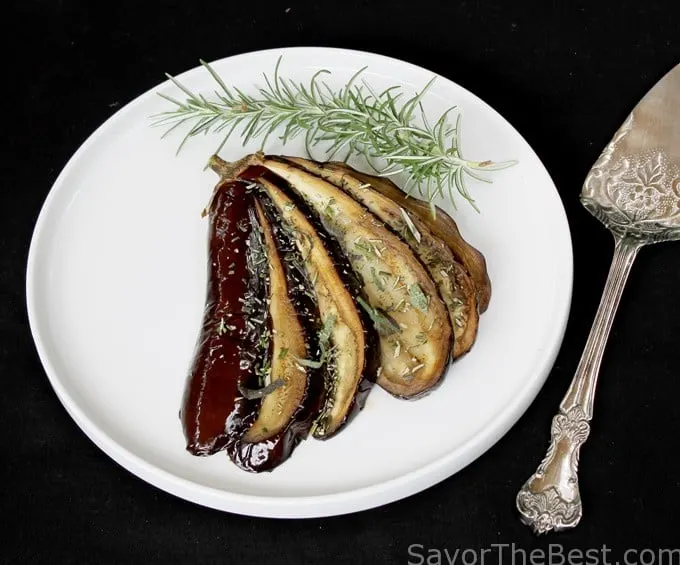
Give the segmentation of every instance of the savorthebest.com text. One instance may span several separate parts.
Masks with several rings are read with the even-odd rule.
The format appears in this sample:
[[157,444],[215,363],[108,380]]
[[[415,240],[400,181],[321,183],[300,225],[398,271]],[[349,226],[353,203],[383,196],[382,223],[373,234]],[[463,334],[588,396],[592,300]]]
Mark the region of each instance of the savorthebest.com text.
[[617,555],[607,546],[586,549],[568,548],[560,544],[551,544],[546,548],[525,549],[514,544],[492,544],[488,547],[475,549],[471,548],[437,548],[415,543],[408,546],[408,565],[680,565],[680,548],[632,548],[624,550]]

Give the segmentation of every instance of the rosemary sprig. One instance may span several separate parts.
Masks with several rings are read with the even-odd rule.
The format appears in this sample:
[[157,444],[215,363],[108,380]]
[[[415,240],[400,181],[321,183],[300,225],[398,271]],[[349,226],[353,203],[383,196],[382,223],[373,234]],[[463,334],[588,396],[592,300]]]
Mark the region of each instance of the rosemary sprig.
[[158,93],[175,107],[154,116],[154,125],[168,127],[164,135],[179,127],[190,126],[179,147],[178,152],[189,139],[200,134],[214,133],[224,135],[216,153],[238,129],[244,145],[254,139],[261,139],[261,148],[265,147],[269,137],[276,132],[284,144],[303,134],[307,153],[313,158],[313,149],[321,142],[330,143],[325,156],[328,161],[342,154],[344,160],[361,155],[378,174],[388,176],[404,173],[408,177],[404,189],[409,194],[416,186],[422,197],[426,198],[435,214],[435,199],[447,195],[455,206],[453,188],[477,210],[475,204],[466,187],[466,176],[490,183],[480,172],[496,171],[514,165],[516,161],[472,161],[463,158],[460,146],[460,112],[453,127],[449,122],[449,117],[455,107],[449,109],[434,122],[428,121],[421,102],[435,79],[431,80],[418,94],[406,100],[397,85],[377,93],[361,76],[366,67],[359,70],[340,90],[334,90],[319,77],[330,72],[324,70],[314,74],[307,85],[282,77],[279,72],[281,61],[279,57],[272,79],[264,75],[265,86],[256,87],[257,94],[252,95],[236,87],[229,88],[208,62],[200,61],[219,87],[211,99],[191,91],[172,76],[166,75],[186,97],[184,101]]

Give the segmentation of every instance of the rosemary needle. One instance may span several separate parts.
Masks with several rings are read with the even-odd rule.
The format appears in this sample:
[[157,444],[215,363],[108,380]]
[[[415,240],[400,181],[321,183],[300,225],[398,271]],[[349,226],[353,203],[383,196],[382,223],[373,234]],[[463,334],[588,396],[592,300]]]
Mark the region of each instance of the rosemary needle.
[[183,100],[159,93],[173,108],[153,116],[154,125],[167,127],[166,134],[178,127],[189,127],[177,151],[191,138],[200,134],[221,134],[223,139],[216,152],[220,150],[231,136],[238,132],[244,145],[253,139],[260,139],[263,150],[269,137],[276,132],[284,144],[302,134],[308,155],[313,158],[313,148],[321,142],[331,143],[325,154],[327,161],[340,155],[346,160],[354,156],[362,156],[379,175],[388,176],[404,173],[408,178],[404,189],[410,193],[413,186],[429,202],[434,216],[436,198],[448,196],[455,206],[453,188],[477,210],[465,184],[466,175],[478,180],[489,181],[478,173],[500,170],[514,165],[516,161],[495,162],[465,160],[460,151],[460,112],[453,127],[447,119],[455,107],[448,110],[434,122],[428,121],[421,102],[433,83],[434,78],[416,95],[404,101],[400,86],[394,86],[377,93],[361,76],[365,69],[360,69],[340,90],[334,90],[319,78],[329,71],[320,71],[314,74],[307,85],[282,77],[279,72],[281,61],[279,57],[272,79],[264,75],[265,86],[256,87],[257,94],[249,94],[236,87],[229,87],[208,63],[200,61],[219,87],[211,98],[192,92],[172,76],[167,75],[184,96]]

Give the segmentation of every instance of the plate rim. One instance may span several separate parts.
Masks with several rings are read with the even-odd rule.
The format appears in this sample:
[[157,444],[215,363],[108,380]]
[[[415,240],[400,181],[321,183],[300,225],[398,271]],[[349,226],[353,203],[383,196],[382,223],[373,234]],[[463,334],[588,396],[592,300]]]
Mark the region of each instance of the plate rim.
[[[570,227],[563,201],[546,166],[522,134],[501,114],[480,97],[451,79],[418,65],[400,59],[366,51],[333,47],[295,46],[244,52],[214,60],[211,64],[219,65],[224,61],[263,55],[284,54],[293,51],[329,51],[354,55],[408,67],[429,73],[450,86],[460,89],[493,114],[524,142],[541,166],[554,191],[566,237],[564,272],[568,279],[566,293],[561,308],[555,310],[559,323],[556,340],[540,360],[540,377],[530,382],[474,436],[442,457],[396,477],[363,487],[328,494],[278,497],[239,493],[200,484],[178,476],[146,460],[115,441],[86,415],[62,384],[41,337],[35,303],[36,254],[40,237],[48,218],[51,203],[70,172],[83,155],[112,122],[168,84],[168,80],[159,83],[132,99],[105,120],[87,138],[70,157],[53,183],[42,205],[31,236],[26,269],[26,304],[31,334],[45,373],[60,402],[83,433],[109,457],[129,472],[148,483],[175,496],[210,508],[249,516],[283,518],[307,518],[331,516],[363,511],[397,501],[422,491],[446,479],[472,463],[499,441],[517,422],[536,398],[552,369],[563,342],[571,306],[573,289],[573,247]],[[199,69],[198,65],[177,75],[178,80]]]

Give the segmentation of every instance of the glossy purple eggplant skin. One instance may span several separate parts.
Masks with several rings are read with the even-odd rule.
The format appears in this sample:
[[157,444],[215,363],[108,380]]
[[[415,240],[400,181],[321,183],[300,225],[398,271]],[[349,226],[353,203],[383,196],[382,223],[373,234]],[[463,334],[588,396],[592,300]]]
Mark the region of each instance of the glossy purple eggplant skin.
[[210,455],[225,448],[230,438],[241,436],[255,418],[254,401],[245,400],[239,393],[239,386],[250,387],[256,382],[253,363],[242,363],[242,351],[254,351],[252,342],[258,337],[246,332],[246,317],[253,306],[245,298],[262,294],[257,277],[248,264],[248,243],[254,228],[249,219],[249,212],[254,206],[253,196],[247,191],[245,183],[237,181],[226,181],[217,186],[209,208],[209,256],[206,301],[200,334],[195,348],[193,361],[186,384],[180,416],[185,436],[187,450],[194,455]]
[[[249,442],[233,434],[227,446],[227,452],[232,461],[243,470],[254,472],[272,471],[290,457],[296,446],[307,437],[320,405],[324,398],[323,376],[318,369],[308,369],[308,378],[305,394],[289,424],[272,438],[258,442]],[[306,290],[306,280],[299,268],[301,258],[288,234],[281,227],[272,206],[260,195],[258,199],[276,242],[276,251],[284,268],[288,295],[295,307],[297,319],[303,331],[308,358],[318,353],[318,333],[321,325],[317,304]]]

